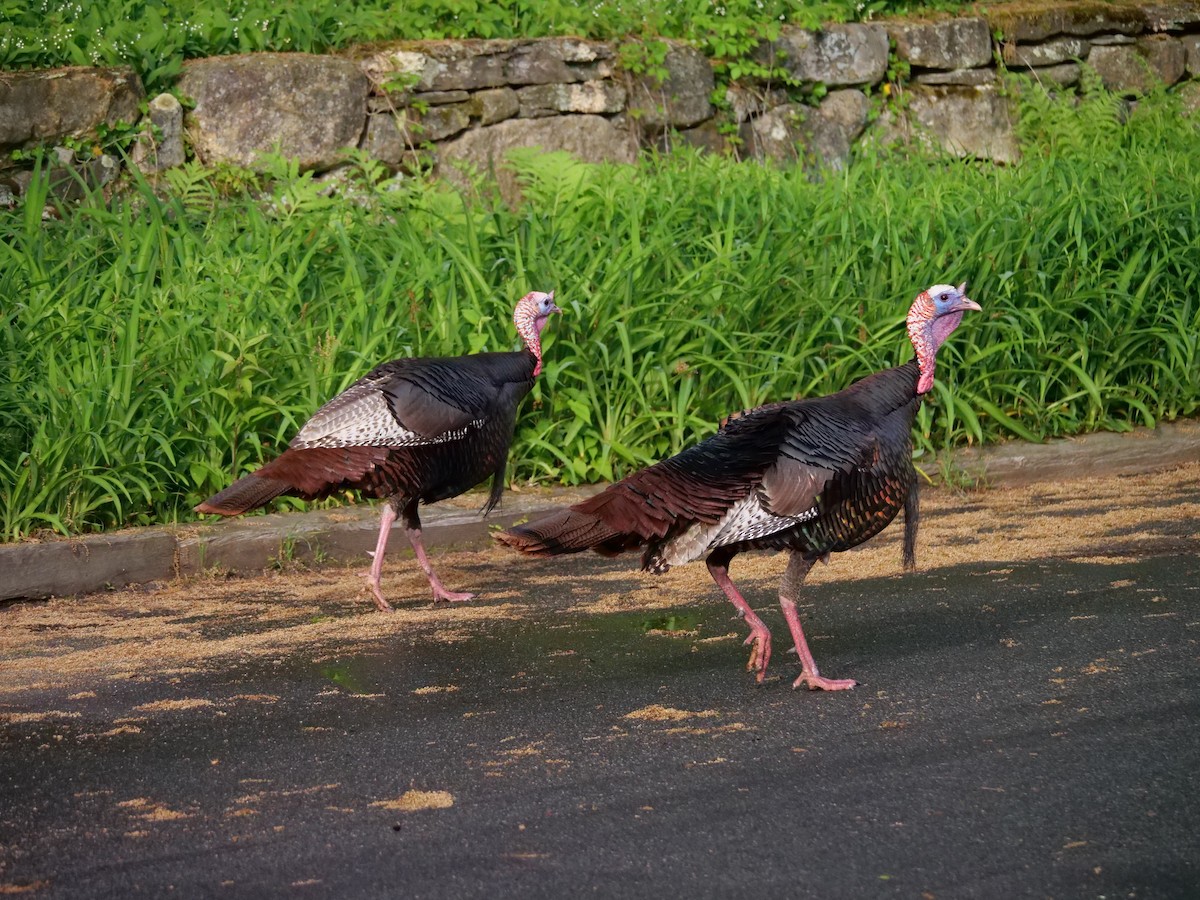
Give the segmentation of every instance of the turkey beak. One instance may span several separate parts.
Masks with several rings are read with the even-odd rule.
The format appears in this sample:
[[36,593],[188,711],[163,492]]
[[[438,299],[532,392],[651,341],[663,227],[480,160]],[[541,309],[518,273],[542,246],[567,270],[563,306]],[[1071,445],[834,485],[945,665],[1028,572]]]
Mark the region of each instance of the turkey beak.
[[965,296],[967,284],[965,281],[956,288],[960,296],[959,302],[955,304],[955,311],[966,311],[970,310],[977,311],[982,311],[982,308],[974,301]]
[[550,304],[549,314],[557,313],[561,313],[564,311],[554,303],[554,299],[555,291],[552,290],[548,295],[547,299],[549,300]]

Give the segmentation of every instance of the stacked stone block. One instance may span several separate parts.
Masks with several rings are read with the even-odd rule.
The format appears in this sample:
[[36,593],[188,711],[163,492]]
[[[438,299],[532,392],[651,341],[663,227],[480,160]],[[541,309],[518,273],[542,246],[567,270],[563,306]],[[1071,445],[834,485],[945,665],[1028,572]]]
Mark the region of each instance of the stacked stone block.
[[[1050,91],[1077,84],[1086,64],[1109,89],[1133,98],[1159,84],[1176,85],[1194,109],[1200,98],[1200,0],[1105,3],[1073,0],[1051,6],[998,5],[983,16],[836,25],[813,31],[788,26],[751,54],[775,79],[731,84],[715,107],[712,65],[695,47],[670,42],[660,78],[621,70],[614,44],[580,39],[407,41],[360,48],[329,56],[263,53],[189,61],[176,86],[190,104],[186,113],[168,94],[152,100],[132,158],[148,174],[182,162],[186,145],[200,162],[257,166],[265,153],[281,152],[309,171],[336,168],[354,148],[397,170],[429,166],[450,176],[462,166],[499,170],[509,149],[534,146],[573,153],[586,161],[633,161],[641,148],[687,143],[712,151],[834,169],[846,165],[857,140],[920,140],[955,154],[1005,163],[1017,159],[1013,104],[999,71],[1020,72]],[[0,152],[59,143],[137,119],[144,92],[131,70],[73,68],[38,72],[10,72],[0,82]],[[22,173],[0,171],[0,200],[21,190]],[[95,178],[112,178],[112,160],[94,171]]]

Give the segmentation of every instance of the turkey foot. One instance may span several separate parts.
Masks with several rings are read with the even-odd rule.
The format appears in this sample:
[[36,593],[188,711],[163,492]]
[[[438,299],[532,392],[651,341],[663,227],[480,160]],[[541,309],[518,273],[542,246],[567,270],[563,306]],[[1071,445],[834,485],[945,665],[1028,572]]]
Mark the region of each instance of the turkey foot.
[[728,575],[727,562],[714,553],[709,558],[706,563],[711,576],[738,611],[738,615],[746,620],[751,632],[744,645],[751,644],[752,648],[747,665],[747,671],[756,672],[756,679],[759,684],[764,680],[771,653],[771,639],[769,630],[745,600],[732,582]]
[[807,672],[802,673],[793,683],[793,689],[798,688],[803,684],[810,690],[818,690],[835,691],[852,689],[858,683],[852,679],[831,679],[820,676],[815,667],[811,673]]
[[445,589],[435,575],[430,579],[435,601],[456,602],[466,601],[474,598],[475,594],[467,592],[453,592]]
[[851,679],[829,679],[820,675],[804,635],[794,601],[781,596],[780,603],[782,609],[795,643],[795,651],[801,661],[802,673],[793,683],[794,690],[804,684],[811,690],[825,690],[829,691],[846,690],[853,688],[857,683]]
[[760,620],[750,624],[751,633],[742,645],[752,645],[746,668],[747,672],[756,672],[756,679],[759,684],[763,682],[771,654],[771,637],[769,631]]
[[358,573],[359,575],[367,580],[367,587],[378,610],[382,612],[393,612],[394,609],[383,596],[381,591],[379,575],[372,570]]
[[453,592],[446,589],[433,569],[429,561],[422,543],[420,526],[416,514],[416,501],[412,501],[409,507],[404,510],[405,516],[405,530],[408,538],[414,550],[418,563],[428,579],[434,596],[434,601],[459,602],[472,599],[475,595],[467,592]]
[[367,580],[367,585],[377,609],[382,612],[393,612],[393,608],[384,597],[381,590],[381,575],[384,556],[391,527],[397,514],[390,503],[384,505],[381,515],[381,523],[375,551],[368,551],[373,560],[370,569],[366,572],[359,573]]

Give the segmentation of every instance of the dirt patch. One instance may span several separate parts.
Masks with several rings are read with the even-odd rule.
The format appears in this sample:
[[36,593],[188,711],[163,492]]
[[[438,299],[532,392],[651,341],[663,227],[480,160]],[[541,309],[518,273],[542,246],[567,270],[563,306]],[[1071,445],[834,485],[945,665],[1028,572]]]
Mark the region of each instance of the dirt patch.
[[165,807],[159,806],[139,817],[149,821],[173,821],[190,818],[188,814],[170,809]]
[[50,886],[50,880],[39,880],[25,884],[5,883],[0,885],[0,895],[22,895],[42,890]]
[[164,805],[145,798],[139,797],[117,803],[118,807],[128,811],[140,819],[147,821],[159,822],[174,821],[190,818],[190,814],[168,808]]
[[427,791],[411,790],[406,792],[397,799],[372,802],[369,806],[406,812],[413,812],[426,810],[451,808],[454,804],[454,799],[451,793],[444,791]]
[[7,713],[0,713],[0,721],[9,724],[22,724],[78,718],[82,715],[77,712],[69,712],[57,710],[48,710],[46,711]]
[[517,759],[531,757],[536,757],[542,755],[544,742],[540,741],[536,741],[522,746],[509,749],[502,751],[502,755],[512,759]]
[[[526,560],[500,549],[437,554],[436,565],[446,584],[478,591],[478,600],[460,604],[432,604],[425,578],[410,560],[386,567],[384,589],[398,609],[392,614],[375,612],[364,595],[358,567],[232,579],[200,578],[178,581],[152,592],[136,589],[16,605],[0,610],[0,698],[15,698],[35,691],[62,690],[79,703],[104,695],[107,683],[224,668],[231,662],[308,653],[314,658],[379,645],[392,652],[410,640],[434,641],[449,646],[467,641],[490,622],[519,620],[549,629],[591,614],[678,609],[694,602],[719,602],[720,596],[702,564],[680,567],[658,577],[639,572],[636,553],[571,585],[573,602],[550,610],[541,600],[539,585],[563,585],[562,561]],[[836,583],[883,577],[913,577],[945,567],[976,564],[999,579],[1012,564],[1057,557],[1099,563],[1120,563],[1149,552],[1194,551],[1200,544],[1200,463],[1172,471],[962,493],[942,488],[924,488],[916,575],[903,575],[900,564],[900,528],[896,523],[868,544],[811,571],[810,583]],[[734,560],[732,575],[741,588],[773,594],[787,562],[782,554],[745,554]],[[64,711],[38,712],[0,709],[0,721],[11,724],[75,717]],[[153,712],[197,708],[212,701],[162,700]],[[271,703],[269,696],[244,695],[234,700]],[[737,633],[702,640],[731,640]]]
[[[349,571],[224,580],[181,580],[151,595],[135,591],[115,592],[15,606],[0,612],[5,630],[0,653],[0,696],[36,689],[58,689],[71,684],[82,674],[123,681],[168,669],[195,672],[216,664],[218,658],[259,658],[283,655],[305,645],[315,648],[398,637],[417,628],[435,627],[435,639],[450,644],[470,638],[463,625],[526,617],[529,607],[524,604],[502,603],[439,605],[428,603],[387,614],[376,612],[359,599],[344,601],[338,587],[357,587],[361,580]],[[477,554],[453,554],[461,562],[476,562]],[[325,596],[326,606],[310,604],[306,596]],[[55,641],[46,641],[46,629],[54,629]],[[260,598],[273,589],[269,603]]]
[[134,707],[137,711],[150,712],[173,711],[186,710],[207,707],[211,707],[215,705],[211,700],[195,698],[196,699],[162,700],[144,704]]
[[689,711],[653,704],[625,714],[624,718],[642,721],[653,721],[658,722],[669,721],[673,722],[696,718],[710,718],[720,715],[716,710]]
[[745,723],[736,722],[712,728],[702,728],[694,726],[680,726],[664,729],[662,733],[668,735],[705,735],[714,736],[751,730]]

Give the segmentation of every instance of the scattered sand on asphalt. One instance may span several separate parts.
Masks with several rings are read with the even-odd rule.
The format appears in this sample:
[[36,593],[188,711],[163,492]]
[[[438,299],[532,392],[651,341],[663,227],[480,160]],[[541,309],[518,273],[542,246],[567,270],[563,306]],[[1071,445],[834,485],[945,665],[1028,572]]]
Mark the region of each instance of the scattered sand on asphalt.
[[8,724],[21,724],[63,720],[73,718],[80,718],[81,714],[77,712],[68,712],[57,710],[48,710],[44,711],[0,713],[0,722]]
[[36,892],[48,888],[51,884],[51,880],[39,880],[22,884],[8,883],[0,883],[0,895],[17,895]]
[[156,822],[173,821],[190,818],[188,813],[170,809],[164,805],[145,798],[140,797],[116,803],[116,807],[124,809],[139,819]]
[[[361,580],[349,570],[330,577],[327,572],[216,581],[199,579],[174,583],[153,592],[121,591],[76,598],[16,605],[0,611],[0,695],[32,689],[58,687],[85,673],[115,680],[195,672],[218,659],[271,658],[305,645],[318,650],[344,641],[367,642],[391,636],[411,637],[414,626],[440,626],[431,637],[451,644],[468,637],[455,623],[476,623],[528,616],[529,608],[524,604],[496,603],[401,607],[394,613],[377,613],[359,591]],[[473,561],[473,553],[454,554],[459,561]],[[322,597],[324,604],[308,598]]]
[[625,714],[624,718],[642,721],[680,721],[692,718],[708,718],[715,717],[720,714],[715,710],[690,711],[653,704]]
[[439,790],[435,791],[410,790],[401,795],[398,799],[372,802],[369,806],[406,812],[451,808],[454,804],[454,799],[451,793]]
[[188,710],[203,707],[210,707],[214,705],[213,701],[206,699],[182,699],[178,700],[164,700],[147,703],[134,707],[137,711],[148,712]]
[[[678,724],[697,719],[711,719],[719,717],[720,713],[713,709],[695,711],[664,706],[659,704],[652,704],[625,714],[622,718],[640,723],[657,724],[666,724],[672,726],[660,729],[655,733],[672,736],[704,736],[717,737],[754,729],[742,722],[733,722],[720,725],[707,724],[703,726],[692,724]],[[629,732],[620,732],[620,736],[627,736]]]
[[[451,643],[469,638],[473,630],[497,620],[530,620],[552,629],[561,618],[602,613],[676,609],[720,598],[702,563],[683,566],[658,577],[638,572],[637,554],[628,554],[597,573],[571,581],[563,574],[569,562],[519,559],[503,549],[434,554],[439,573],[449,587],[478,591],[475,602],[433,605],[423,576],[411,560],[395,558],[384,569],[384,589],[398,608],[393,614],[373,610],[355,568],[289,572],[230,579],[198,578],[156,586],[0,608],[0,698],[42,688],[88,688],[86,680],[162,678],[253,659],[280,658],[299,651],[311,653],[314,660],[347,645],[393,645],[418,640]],[[1053,558],[1113,562],[1156,552],[1196,549],[1200,544],[1200,463],[1168,472],[959,493],[944,489],[924,490],[916,574],[964,564],[985,566],[980,575],[1011,563]],[[811,571],[812,584],[901,576],[899,523],[872,541]],[[786,564],[784,555],[746,554],[734,561],[731,573],[744,592],[772,595]],[[548,609],[538,588],[552,586],[569,589],[574,602]]]
[[742,722],[736,722],[710,728],[700,728],[692,726],[675,727],[665,729],[660,733],[668,735],[711,736],[715,737],[754,729]]

